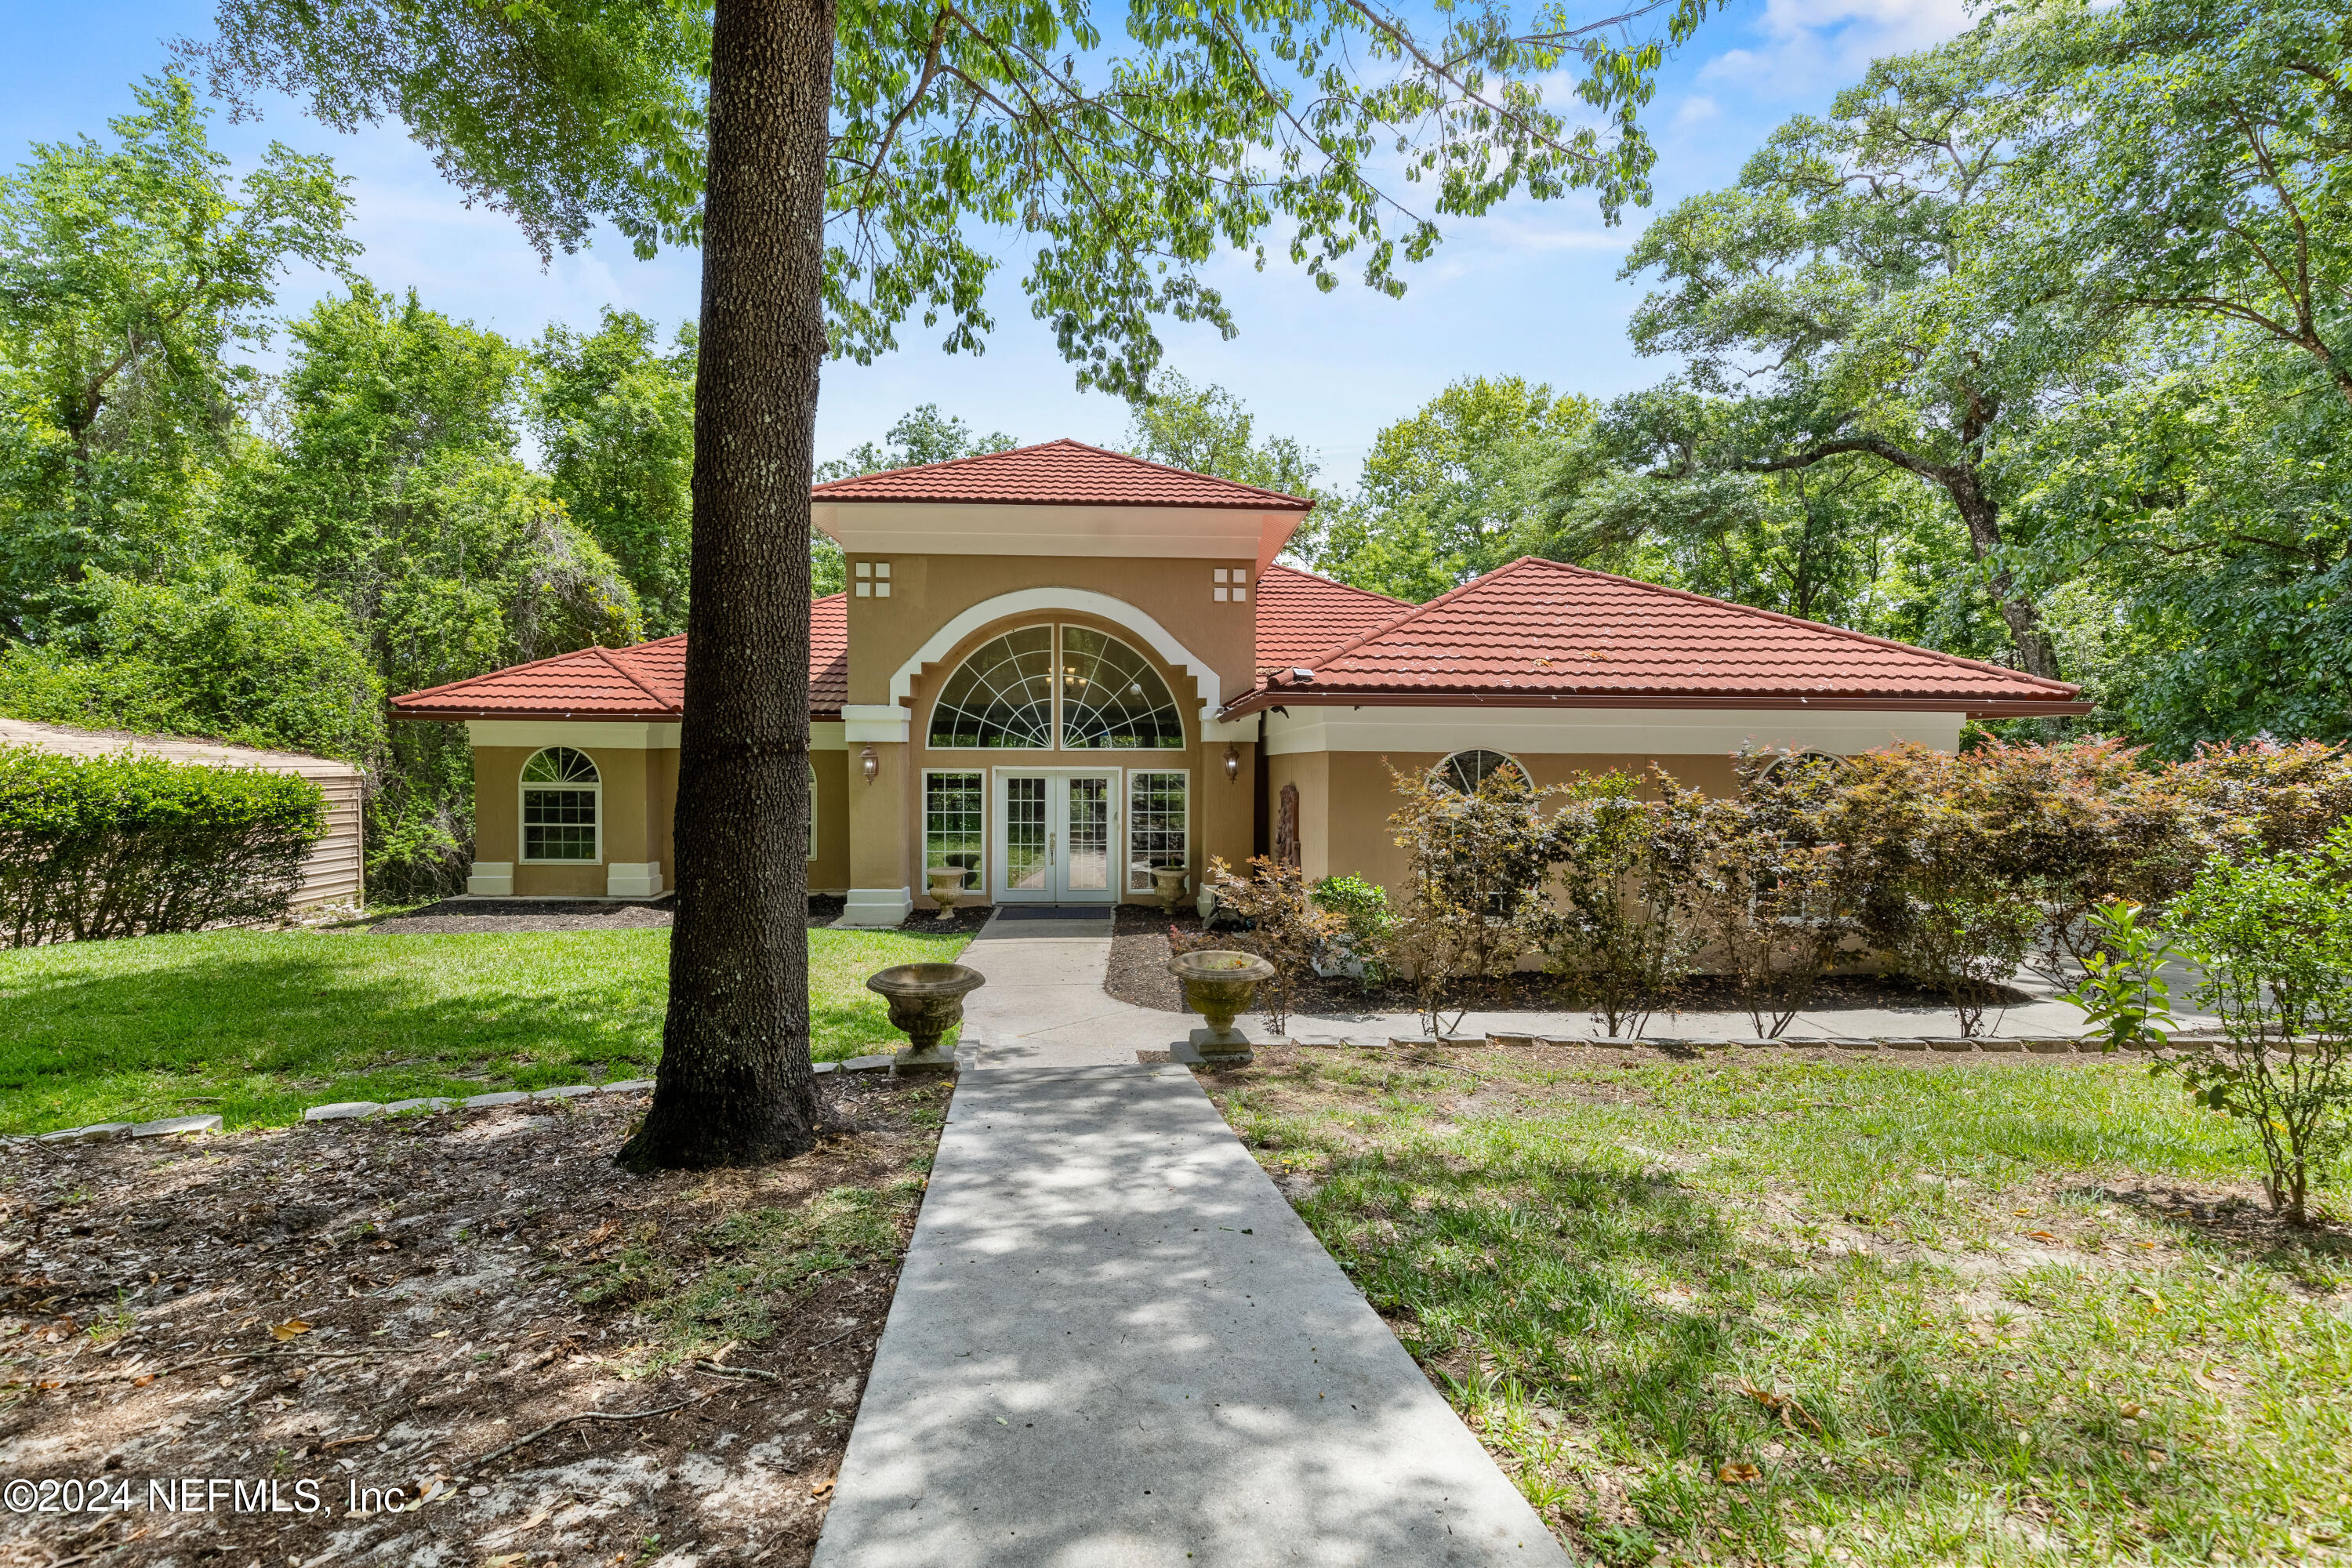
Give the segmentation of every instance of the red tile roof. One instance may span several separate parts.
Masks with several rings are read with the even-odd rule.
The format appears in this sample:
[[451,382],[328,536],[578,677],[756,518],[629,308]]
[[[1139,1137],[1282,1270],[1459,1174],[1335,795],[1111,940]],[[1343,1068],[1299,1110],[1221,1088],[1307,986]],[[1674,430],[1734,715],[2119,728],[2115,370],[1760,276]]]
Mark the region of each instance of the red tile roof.
[[[676,720],[682,714],[686,638],[680,636],[617,649],[591,647],[396,697],[392,703],[396,716],[421,719],[450,719],[564,716],[609,720]],[[846,606],[844,595],[814,600],[811,608],[810,671],[812,720],[837,719],[847,696]]]
[[825,502],[919,501],[934,503],[1143,506],[1306,511],[1312,501],[1153,462],[1066,439],[1002,452],[828,481],[812,488],[812,499]]
[[1979,662],[1564,563],[1524,557],[1368,632],[1334,640],[1322,653],[1291,661],[1314,672],[1309,683],[1281,675],[1226,710],[1244,713],[1278,703],[1441,702],[1451,698],[1521,705],[1812,706],[1960,710],[1977,714],[2078,711],[2078,688]]
[[1313,657],[1340,641],[1350,639],[1406,616],[1415,607],[1411,603],[1332,581],[1316,574],[1278,563],[1266,568],[1255,589],[1255,663],[1259,676],[1310,663]]

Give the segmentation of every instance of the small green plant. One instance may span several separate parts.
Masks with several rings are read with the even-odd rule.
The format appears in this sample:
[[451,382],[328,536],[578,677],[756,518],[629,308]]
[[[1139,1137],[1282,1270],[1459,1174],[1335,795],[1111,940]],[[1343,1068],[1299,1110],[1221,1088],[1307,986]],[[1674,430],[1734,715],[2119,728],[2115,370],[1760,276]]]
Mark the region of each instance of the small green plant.
[[1561,897],[1539,914],[1540,939],[1567,1002],[1588,1006],[1612,1037],[1635,1036],[1686,977],[1703,939],[1693,913],[1706,835],[1705,801],[1661,771],[1654,775],[1664,798],[1653,804],[1637,798],[1638,780],[1620,773],[1588,777],[1573,786],[1546,831],[1547,870],[1557,881]]
[[1258,856],[1248,863],[1246,877],[1236,873],[1222,858],[1213,858],[1210,875],[1221,905],[1248,922],[1249,931],[1233,938],[1202,938],[1190,944],[1192,948],[1228,946],[1255,953],[1275,966],[1275,979],[1259,989],[1255,1001],[1274,1030],[1285,1029],[1297,987],[1312,971],[1315,956],[1340,923],[1308,897],[1299,868]]
[[1349,874],[1327,877],[1314,885],[1308,896],[1316,907],[1340,921],[1340,930],[1331,938],[1331,945],[1342,958],[1354,962],[1360,968],[1360,982],[1366,989],[1381,983],[1388,973],[1376,956],[1381,942],[1393,928],[1396,918],[1384,888],[1359,876]]
[[1497,768],[1466,795],[1421,771],[1391,773],[1403,804],[1390,817],[1395,843],[1410,856],[1412,896],[1383,931],[1376,950],[1382,963],[1412,984],[1422,1027],[1432,1036],[1448,1033],[1468,1008],[1464,988],[1509,973],[1521,955],[1537,946],[1549,909],[1542,896],[1546,837],[1538,808],[1542,797],[1515,768]]
[[2170,984],[2159,971],[2178,952],[2171,939],[2141,921],[2141,907],[2117,899],[2093,910],[2088,917],[2089,933],[2097,945],[2084,956],[2083,981],[2061,997],[2086,1013],[2085,1039],[2097,1039],[2106,1051],[2161,1047],[2180,1026],[2171,1012]]

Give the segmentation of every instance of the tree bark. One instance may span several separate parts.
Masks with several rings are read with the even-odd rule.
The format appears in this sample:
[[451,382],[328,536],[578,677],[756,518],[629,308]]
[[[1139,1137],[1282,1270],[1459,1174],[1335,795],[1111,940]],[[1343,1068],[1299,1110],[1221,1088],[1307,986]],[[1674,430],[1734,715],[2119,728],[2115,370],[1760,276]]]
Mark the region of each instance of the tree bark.
[[823,311],[823,205],[835,25],[832,0],[719,0],[713,40],[695,436],[688,658],[674,846],[678,890],[663,1051],[650,1114],[618,1156],[633,1169],[718,1167],[789,1157],[814,1145],[818,1110],[808,1043],[805,841],[808,815],[809,500],[819,374],[825,347]]

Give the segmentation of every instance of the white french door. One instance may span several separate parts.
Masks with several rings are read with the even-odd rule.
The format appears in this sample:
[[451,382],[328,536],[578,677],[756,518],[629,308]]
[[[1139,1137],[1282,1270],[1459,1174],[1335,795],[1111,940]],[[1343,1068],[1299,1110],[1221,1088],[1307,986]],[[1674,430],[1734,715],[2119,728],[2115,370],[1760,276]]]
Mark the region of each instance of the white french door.
[[994,855],[996,883],[992,895],[1000,901],[1050,903],[1109,903],[1118,900],[1120,824],[1118,770],[1000,770],[995,773]]

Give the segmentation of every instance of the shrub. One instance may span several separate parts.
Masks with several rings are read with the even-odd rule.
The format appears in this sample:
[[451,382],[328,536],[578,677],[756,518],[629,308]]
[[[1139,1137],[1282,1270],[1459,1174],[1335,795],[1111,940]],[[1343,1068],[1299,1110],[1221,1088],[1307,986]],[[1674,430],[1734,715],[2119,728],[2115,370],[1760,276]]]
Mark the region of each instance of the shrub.
[[22,747],[0,749],[0,922],[10,945],[189,931],[217,923],[270,919],[287,912],[305,858],[326,829],[325,801],[317,785],[298,776],[177,763],[128,752],[82,759]]
[[2294,1225],[2307,1224],[2306,1197],[2345,1146],[2352,1099],[2352,819],[2341,822],[2312,852],[2252,856],[2239,865],[2217,859],[2173,905],[2165,921],[2187,954],[2207,972],[2198,994],[2221,1019],[2227,1043],[2192,1046],[2162,1068],[2179,1073],[2205,1104],[2251,1123],[2259,1136],[2266,1162],[2265,1184],[2272,1205]]
[[1227,946],[1256,953],[1273,965],[1276,973],[1268,986],[1261,986],[1257,997],[1271,1029],[1286,1029],[1297,987],[1311,971],[1315,955],[1339,922],[1309,902],[1298,868],[1259,856],[1249,862],[1247,878],[1237,875],[1221,857],[1212,859],[1211,877],[1221,904],[1249,923],[1249,931],[1229,939],[1210,939],[1187,944],[1190,948]]
[[1833,783],[1832,761],[1810,757],[1754,753],[1735,759],[1744,789],[1741,799],[1707,803],[1700,856],[1692,882],[1691,905],[1695,920],[1727,971],[1759,1038],[1777,1038],[1809,1002],[1819,982],[1860,925],[1843,846],[1819,842],[1811,798]]
[[1422,1027],[1433,1036],[1450,1032],[1443,1016],[1452,1010],[1455,1027],[1467,1007],[1464,987],[1509,973],[1521,954],[1538,946],[1549,910],[1542,895],[1548,842],[1538,808],[1542,797],[1514,769],[1496,769],[1468,795],[1436,781],[1425,772],[1391,772],[1403,804],[1390,818],[1396,843],[1409,854],[1411,895],[1379,938],[1375,951],[1381,963],[1412,985]]
[[1654,773],[1664,798],[1648,804],[1635,797],[1635,780],[1622,773],[1591,776],[1564,791],[1569,799],[1546,829],[1544,861],[1560,898],[1539,914],[1540,940],[1570,1004],[1589,1006],[1611,1037],[1634,1036],[1685,978],[1701,942],[1693,903],[1708,835],[1705,800],[1661,771]]

